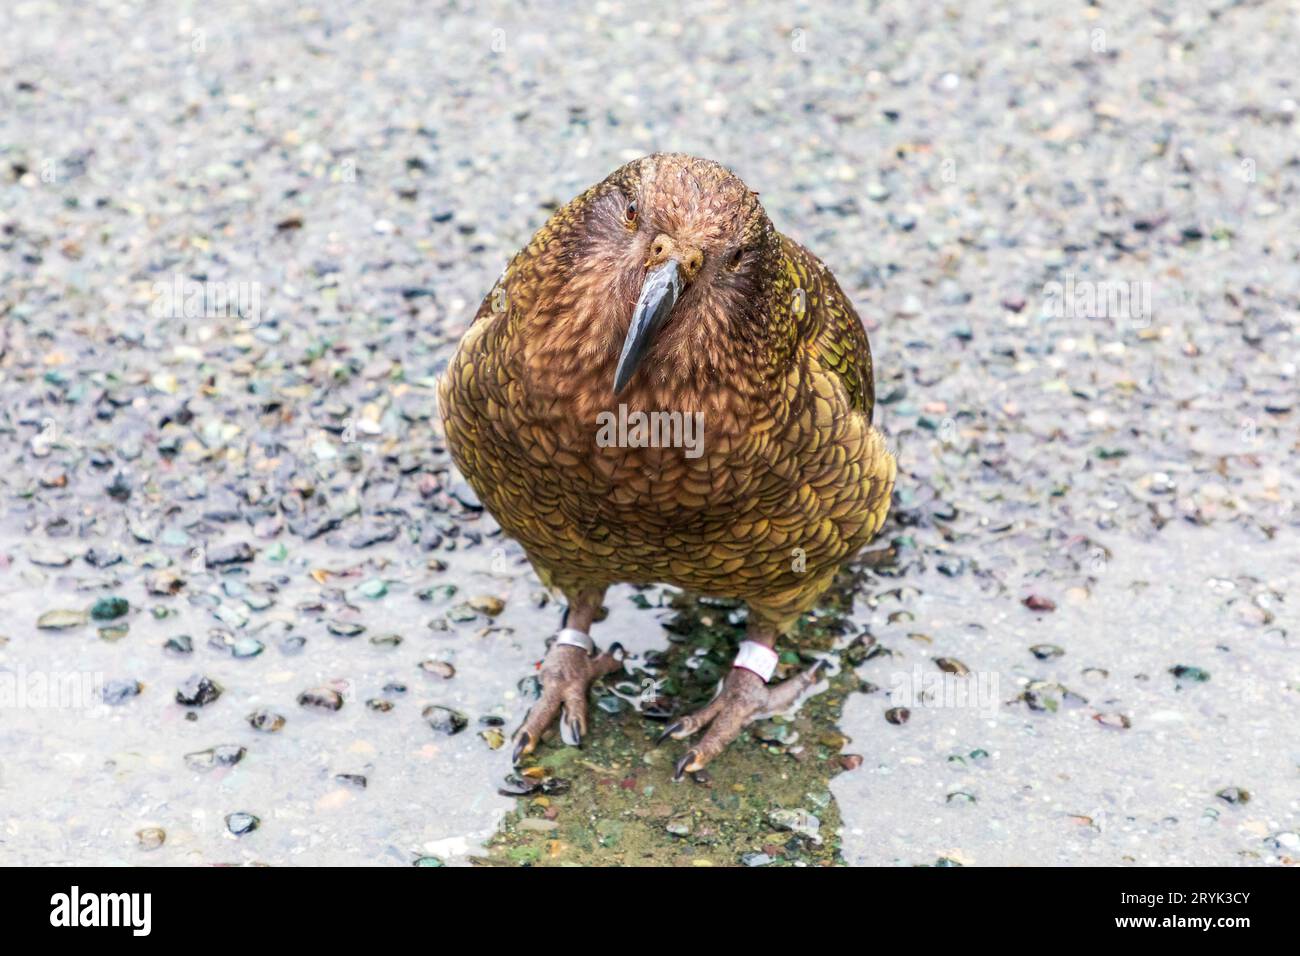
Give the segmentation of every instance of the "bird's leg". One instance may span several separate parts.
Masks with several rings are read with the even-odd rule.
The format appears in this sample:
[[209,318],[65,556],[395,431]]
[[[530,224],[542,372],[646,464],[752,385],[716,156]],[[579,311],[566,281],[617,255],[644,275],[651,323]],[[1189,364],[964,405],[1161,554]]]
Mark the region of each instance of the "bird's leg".
[[720,692],[709,704],[672,725],[659,737],[659,743],[667,738],[684,739],[707,727],[707,733],[675,765],[674,780],[680,780],[683,774],[702,769],[740,734],[745,725],[760,717],[788,710],[804,692],[815,684],[822,662],[818,662],[797,675],[774,685],[768,683],[778,661],[774,648],[779,632],[777,628],[751,620],[734,665],[724,681]]
[[535,749],[543,734],[558,715],[562,740],[568,745],[579,746],[587,728],[587,689],[594,679],[617,670],[622,666],[623,649],[616,643],[603,653],[597,653],[589,634],[590,627],[601,606],[602,594],[584,593],[570,599],[561,630],[547,652],[541,667],[542,694],[515,733],[513,759],[515,763]]

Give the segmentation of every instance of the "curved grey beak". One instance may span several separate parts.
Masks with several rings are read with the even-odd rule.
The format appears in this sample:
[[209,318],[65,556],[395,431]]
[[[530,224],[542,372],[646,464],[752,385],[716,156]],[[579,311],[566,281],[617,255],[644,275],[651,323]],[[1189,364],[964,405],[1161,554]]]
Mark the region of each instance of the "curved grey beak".
[[642,288],[622,350],[613,385],[613,394],[618,395],[636,372],[657,333],[671,312],[681,293],[682,285],[678,261],[670,259],[648,274]]

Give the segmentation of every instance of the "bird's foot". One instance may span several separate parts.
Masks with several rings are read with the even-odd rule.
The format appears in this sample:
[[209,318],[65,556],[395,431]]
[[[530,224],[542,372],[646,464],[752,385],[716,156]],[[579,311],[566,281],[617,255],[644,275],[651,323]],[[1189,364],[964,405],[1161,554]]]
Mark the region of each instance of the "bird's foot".
[[544,733],[558,716],[562,740],[570,746],[579,746],[587,728],[587,692],[592,680],[621,669],[624,651],[620,645],[614,644],[604,653],[596,653],[589,637],[581,632],[565,629],[546,654],[541,669],[542,694],[515,733],[513,759],[515,763],[535,749]]
[[683,740],[707,727],[707,733],[676,763],[673,780],[680,780],[685,773],[693,773],[702,769],[742,732],[744,727],[755,719],[788,710],[804,692],[817,683],[819,672],[824,662],[819,661],[799,674],[770,687],[763,676],[739,664],[732,669],[724,681],[721,692],[708,705],[673,724],[658,739],[657,744],[668,738]]

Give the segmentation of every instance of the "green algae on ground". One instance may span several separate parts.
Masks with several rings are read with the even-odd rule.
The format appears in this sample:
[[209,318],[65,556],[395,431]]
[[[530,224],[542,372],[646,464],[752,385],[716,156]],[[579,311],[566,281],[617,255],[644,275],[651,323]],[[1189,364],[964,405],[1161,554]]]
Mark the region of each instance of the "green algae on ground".
[[[834,865],[842,863],[839,853],[840,814],[828,787],[832,777],[856,760],[840,751],[847,740],[836,728],[845,696],[863,688],[850,665],[828,679],[828,689],[806,700],[796,716],[758,720],[703,772],[674,783],[671,773],[688,743],[669,740],[657,748],[654,743],[666,724],[648,719],[609,691],[618,674],[592,685],[588,735],[581,748],[563,747],[554,731],[519,770],[523,779],[564,781],[521,797],[477,862],[484,865]],[[658,685],[679,716],[707,703],[729,665],[744,628],[744,609],[737,603],[674,595],[675,618],[665,624],[669,646],[655,660]],[[789,676],[830,650],[845,630],[844,613],[851,607],[854,582],[846,573],[837,588],[800,625],[797,641],[782,641],[782,675]]]

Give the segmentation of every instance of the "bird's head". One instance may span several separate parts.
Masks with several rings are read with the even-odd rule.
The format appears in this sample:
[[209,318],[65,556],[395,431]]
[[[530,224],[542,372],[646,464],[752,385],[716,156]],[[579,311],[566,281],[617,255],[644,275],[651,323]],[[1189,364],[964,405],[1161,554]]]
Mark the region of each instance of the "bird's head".
[[781,241],[753,191],[731,172],[715,162],[681,154],[655,154],[626,164],[575,201],[564,259],[565,281],[580,306],[572,311],[582,325],[583,349],[605,371],[604,396],[640,389],[704,393],[720,384],[751,379],[744,366],[770,351],[770,293]]
[[727,169],[714,162],[676,154],[651,156],[623,167],[610,178],[609,204],[623,235],[615,238],[611,228],[602,232],[624,246],[622,266],[632,285],[639,285],[611,387],[617,396],[648,361],[670,375],[674,366],[683,369],[690,357],[745,347],[756,319],[754,306],[763,299],[765,243],[775,233],[755,193]]

